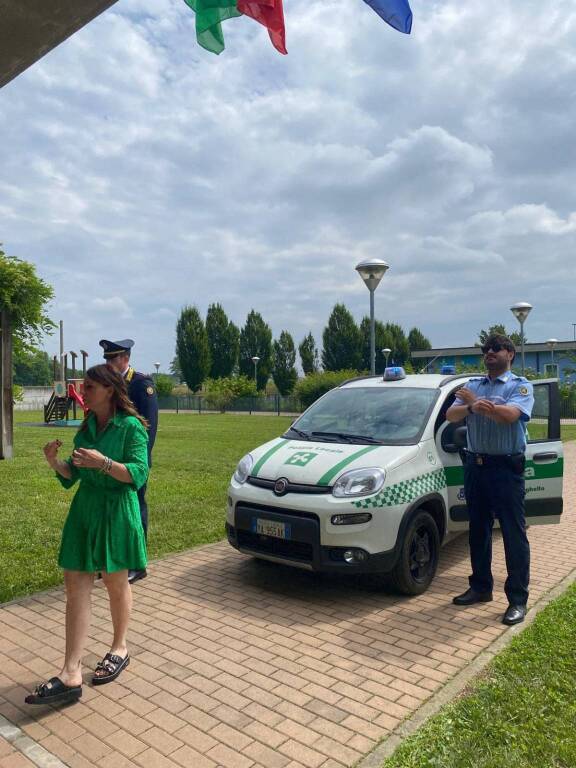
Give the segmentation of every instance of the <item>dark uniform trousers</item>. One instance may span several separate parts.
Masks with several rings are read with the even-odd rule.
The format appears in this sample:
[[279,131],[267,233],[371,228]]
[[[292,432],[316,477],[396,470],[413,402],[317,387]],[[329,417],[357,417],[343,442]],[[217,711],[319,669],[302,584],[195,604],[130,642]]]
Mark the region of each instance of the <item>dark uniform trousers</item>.
[[469,532],[472,572],[469,582],[471,588],[480,593],[491,592],[493,588],[493,578],[491,570],[492,550],[492,528],[496,517],[499,521],[502,532],[508,576],[505,585],[505,592],[511,605],[526,605],[528,596],[530,553],[526,530],[524,506],[525,486],[522,461],[520,467],[502,457],[486,457],[485,463],[478,465],[470,455],[464,465],[464,487],[470,523]]
[[139,502],[140,510],[140,515],[142,524],[144,531],[146,541],[147,541],[148,519],[148,510],[147,503],[145,497],[146,492],[147,484],[144,484],[137,492]]

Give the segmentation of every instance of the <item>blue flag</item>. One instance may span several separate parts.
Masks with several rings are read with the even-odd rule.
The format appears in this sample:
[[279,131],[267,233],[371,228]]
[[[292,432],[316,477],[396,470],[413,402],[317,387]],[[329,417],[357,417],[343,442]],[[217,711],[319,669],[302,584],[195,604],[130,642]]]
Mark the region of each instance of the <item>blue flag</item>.
[[408,0],[364,0],[382,19],[398,31],[410,35],[412,23],[412,12]]

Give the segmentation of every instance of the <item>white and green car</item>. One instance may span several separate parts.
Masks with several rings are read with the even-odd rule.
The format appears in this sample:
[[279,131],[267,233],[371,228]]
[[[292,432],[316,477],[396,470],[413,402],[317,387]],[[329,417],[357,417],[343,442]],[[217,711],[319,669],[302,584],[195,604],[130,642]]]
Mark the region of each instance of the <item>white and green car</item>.
[[[230,544],[243,553],[293,566],[323,572],[386,574],[397,589],[406,594],[420,594],[430,585],[437,568],[440,545],[453,533],[467,529],[468,518],[463,486],[463,469],[458,449],[465,445],[465,425],[448,423],[444,417],[457,389],[474,376],[406,375],[401,368],[390,368],[383,377],[368,377],[351,380],[324,395],[296,420],[284,435],[255,449],[240,460],[229,486],[226,530]],[[526,476],[526,512],[528,524],[558,523],[562,512],[563,451],[560,436],[558,380],[534,380],[535,408],[528,429]]]

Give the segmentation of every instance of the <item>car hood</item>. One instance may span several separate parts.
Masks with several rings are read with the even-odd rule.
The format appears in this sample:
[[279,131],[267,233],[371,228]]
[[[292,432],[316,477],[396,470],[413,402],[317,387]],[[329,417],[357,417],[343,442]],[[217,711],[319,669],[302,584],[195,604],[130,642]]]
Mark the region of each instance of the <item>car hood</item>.
[[389,470],[411,459],[418,454],[419,449],[417,445],[405,446],[389,446],[317,442],[277,438],[250,452],[255,461],[250,476],[264,479],[275,480],[282,477],[292,482],[313,485],[331,485],[343,472],[364,467],[377,467]]

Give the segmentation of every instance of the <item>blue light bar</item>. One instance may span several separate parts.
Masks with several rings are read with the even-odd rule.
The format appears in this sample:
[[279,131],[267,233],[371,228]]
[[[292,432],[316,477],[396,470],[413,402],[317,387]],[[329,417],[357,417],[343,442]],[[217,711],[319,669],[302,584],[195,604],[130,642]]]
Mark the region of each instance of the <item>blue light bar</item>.
[[385,368],[383,380],[388,381],[402,380],[407,377],[404,369],[400,366],[391,366]]
[[441,374],[444,375],[451,375],[456,374],[456,368],[454,365],[450,365],[446,364],[441,367]]

